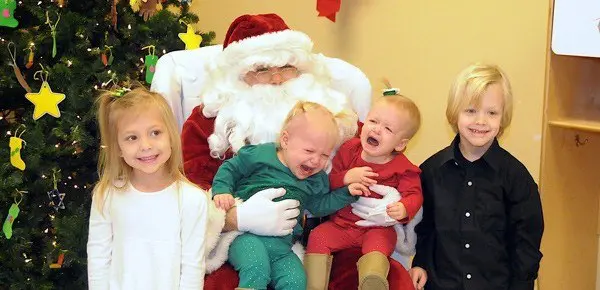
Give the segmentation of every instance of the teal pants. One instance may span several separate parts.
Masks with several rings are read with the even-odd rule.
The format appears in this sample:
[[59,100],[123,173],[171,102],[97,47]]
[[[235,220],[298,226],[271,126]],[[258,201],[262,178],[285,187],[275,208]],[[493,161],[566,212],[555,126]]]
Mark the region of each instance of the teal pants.
[[303,265],[297,255],[292,252],[292,236],[276,237],[259,236],[249,233],[244,233],[236,238],[229,247],[229,262],[239,274],[240,281],[238,287],[242,288],[261,289],[266,289],[267,285],[271,285],[275,290],[306,290],[306,276]]

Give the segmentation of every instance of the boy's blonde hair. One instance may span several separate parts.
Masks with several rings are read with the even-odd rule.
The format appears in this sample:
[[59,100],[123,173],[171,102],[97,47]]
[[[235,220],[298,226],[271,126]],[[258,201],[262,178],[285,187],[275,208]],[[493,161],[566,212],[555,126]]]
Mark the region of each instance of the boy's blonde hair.
[[166,132],[169,136],[171,147],[171,155],[164,166],[173,179],[178,181],[187,180],[183,173],[182,147],[174,115],[169,105],[161,95],[141,87],[132,90],[122,95],[112,92],[107,92],[100,95],[96,102],[97,108],[97,119],[99,127],[101,140],[101,147],[98,162],[98,170],[100,178],[93,191],[93,196],[101,212],[108,196],[107,192],[113,189],[122,190],[130,180],[132,169],[121,156],[121,151],[118,144],[117,129],[118,123],[123,116],[133,114],[144,114],[149,108],[158,110],[166,127]]
[[452,86],[449,93],[446,112],[446,116],[448,121],[455,133],[459,133],[457,123],[460,112],[469,106],[476,106],[480,103],[480,99],[490,85],[494,84],[498,84],[502,87],[503,93],[503,111],[498,136],[501,136],[505,128],[509,126],[512,119],[513,103],[513,99],[511,86],[507,76],[498,66],[489,64],[476,63],[469,66],[459,73]]
[[[289,112],[283,123],[281,133],[289,128],[290,123],[296,116],[307,113],[313,113],[320,114],[330,121],[333,126],[327,127],[335,129],[328,132],[335,141],[334,143],[336,147],[340,144],[351,138],[356,134],[358,117],[354,112],[347,110],[343,110],[336,114],[335,115],[324,106],[320,104],[308,101],[299,101]],[[325,123],[321,126],[325,127]]]
[[398,94],[393,95],[389,95],[381,96],[374,98],[374,105],[379,104],[383,104],[391,106],[395,108],[400,111],[408,113],[409,124],[405,124],[407,127],[406,139],[411,139],[418,131],[420,127],[421,123],[421,116],[420,111],[417,105],[409,98],[405,96]]

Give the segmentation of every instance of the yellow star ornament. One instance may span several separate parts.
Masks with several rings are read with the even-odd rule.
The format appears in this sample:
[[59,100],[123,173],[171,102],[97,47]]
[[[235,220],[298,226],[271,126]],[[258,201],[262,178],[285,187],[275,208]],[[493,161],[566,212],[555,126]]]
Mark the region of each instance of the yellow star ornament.
[[37,120],[46,114],[46,113],[56,118],[60,118],[60,111],[57,105],[65,99],[65,94],[53,93],[48,83],[44,81],[38,93],[27,93],[25,96],[29,101],[33,103],[35,107],[34,109],[33,116],[34,120]]
[[200,43],[202,42],[202,36],[195,34],[194,28],[191,25],[187,24],[187,32],[185,33],[179,33],[178,36],[185,44],[185,50],[187,50],[196,49],[200,47]]

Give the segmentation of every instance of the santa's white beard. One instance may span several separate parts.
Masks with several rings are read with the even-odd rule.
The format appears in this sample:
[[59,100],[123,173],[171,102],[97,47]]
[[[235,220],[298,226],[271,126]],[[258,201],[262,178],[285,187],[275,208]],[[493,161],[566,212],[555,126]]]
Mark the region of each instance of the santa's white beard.
[[[281,129],[283,121],[293,106],[300,100],[316,102],[323,105],[335,114],[345,109],[350,110],[350,106],[346,96],[315,80],[312,74],[302,74],[297,78],[286,82],[280,85],[255,85],[251,87],[245,85],[239,86],[233,91],[223,92],[223,97],[219,97],[214,94],[209,98],[204,99],[204,115],[209,116],[216,114],[214,132],[208,140],[212,158],[221,158],[230,147],[235,154],[242,146],[249,144],[258,144],[276,141]],[[356,117],[340,125],[340,135],[344,140],[356,132]],[[210,108],[214,108],[211,112]]]

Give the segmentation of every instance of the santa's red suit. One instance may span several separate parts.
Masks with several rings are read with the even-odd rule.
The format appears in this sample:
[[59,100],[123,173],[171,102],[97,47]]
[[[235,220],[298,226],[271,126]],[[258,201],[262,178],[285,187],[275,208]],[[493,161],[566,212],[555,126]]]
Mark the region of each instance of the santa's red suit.
[[[349,107],[355,110],[362,121],[370,106],[370,86],[366,77],[355,67],[343,61],[310,53],[312,49],[312,42],[302,33],[290,30],[277,15],[267,16],[246,16],[246,21],[235,20],[227,34],[223,50],[216,46],[190,51],[168,53],[160,59],[152,85],[152,90],[161,92],[173,107],[180,124],[185,120],[182,131],[185,170],[187,178],[206,190],[210,189],[214,175],[224,159],[228,158],[243,145],[274,141],[280,128],[280,123],[294,103],[301,99],[319,102],[335,113]],[[235,289],[238,284],[237,274],[230,265],[225,262],[228,245],[235,237],[236,233],[219,233],[224,223],[224,213],[213,206],[210,210],[207,238],[207,272],[204,289]],[[357,289],[358,276],[356,264],[361,254],[359,249],[342,251],[334,256],[329,289]],[[240,81],[240,76],[260,66],[283,66],[288,64],[294,65],[302,73],[299,77],[279,86],[249,86]],[[391,289],[414,289],[406,268],[392,259],[388,278]],[[238,221],[254,217],[241,217],[238,209]]]

